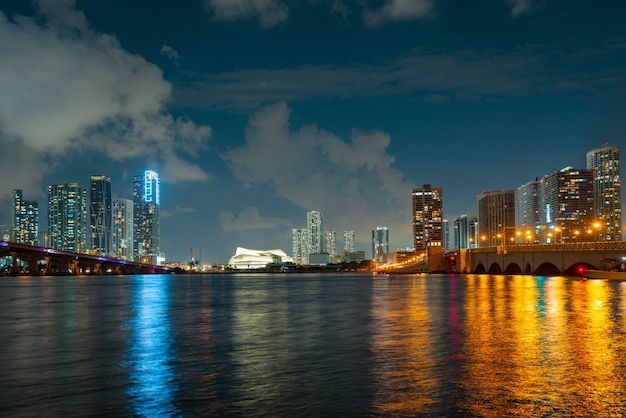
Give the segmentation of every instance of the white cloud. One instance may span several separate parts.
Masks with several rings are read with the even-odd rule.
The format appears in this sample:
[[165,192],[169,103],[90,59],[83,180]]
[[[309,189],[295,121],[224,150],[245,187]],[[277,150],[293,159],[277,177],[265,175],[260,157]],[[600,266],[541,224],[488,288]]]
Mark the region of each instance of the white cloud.
[[304,126],[298,131],[292,131],[289,125],[290,110],[284,101],[261,109],[251,116],[246,132],[246,144],[242,147],[228,150],[221,156],[228,162],[236,178],[246,183],[271,185],[277,196],[285,198],[304,210],[319,210],[324,213],[326,228],[339,230],[354,229],[360,237],[368,237],[373,227],[385,225],[396,233],[394,240],[410,246],[409,219],[410,191],[413,186],[403,178],[403,174],[393,167],[396,158],[385,152],[391,141],[389,135],[383,132],[354,130],[348,142],[313,125]]
[[[182,153],[205,146],[211,132],[209,127],[196,125],[189,120],[175,119],[164,110],[171,95],[171,86],[164,78],[161,70],[141,57],[125,51],[113,36],[95,33],[89,26],[83,14],[73,8],[74,2],[70,0],[40,0],[37,4],[40,15],[36,18],[15,15],[11,21],[0,12],[0,92],[0,147],[8,150],[10,145],[16,154],[38,156],[29,158],[30,180],[34,183],[47,172],[50,164],[61,163],[68,150],[76,151],[101,150],[110,158],[118,160],[140,156],[154,157],[167,170],[170,166],[168,181],[206,179],[209,175],[182,157]],[[10,192],[0,188],[0,198]]]
[[511,14],[514,18],[528,13],[531,11],[532,4],[532,0],[506,0],[512,6]]
[[287,20],[288,16],[288,8],[282,1],[278,0],[205,0],[204,4],[206,10],[212,12],[215,20],[232,22],[233,21],[248,19],[257,17],[263,27],[269,27],[277,25]]
[[385,0],[381,8],[375,11],[366,10],[364,14],[365,23],[371,26],[377,26],[385,23],[394,21],[413,20],[421,19],[430,16],[434,8],[434,0]]
[[267,229],[286,228],[290,226],[290,222],[286,220],[274,217],[262,216],[257,208],[253,206],[242,210],[236,217],[232,212],[226,211],[220,211],[218,219],[222,230],[234,230],[245,231],[263,229]]
[[160,50],[160,54],[167,57],[167,58],[171,60],[176,61],[180,58],[179,53],[172,47],[167,45],[163,45]]

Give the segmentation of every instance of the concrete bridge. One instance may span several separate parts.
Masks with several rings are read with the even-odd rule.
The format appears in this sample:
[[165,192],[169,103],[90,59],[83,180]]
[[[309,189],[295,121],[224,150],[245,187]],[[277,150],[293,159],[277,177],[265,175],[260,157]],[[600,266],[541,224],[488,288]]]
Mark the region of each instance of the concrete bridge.
[[94,255],[83,254],[32,246],[10,242],[0,241],[0,259],[6,257],[10,262],[5,264],[0,274],[17,275],[63,275],[90,274],[94,275],[111,274],[165,274],[174,272],[171,268]]
[[618,263],[626,259],[626,242],[583,242],[579,243],[557,244],[518,244],[470,249],[461,249],[457,251],[456,271],[465,273],[556,275],[581,275],[581,269],[598,269],[607,268],[610,260],[614,260]]

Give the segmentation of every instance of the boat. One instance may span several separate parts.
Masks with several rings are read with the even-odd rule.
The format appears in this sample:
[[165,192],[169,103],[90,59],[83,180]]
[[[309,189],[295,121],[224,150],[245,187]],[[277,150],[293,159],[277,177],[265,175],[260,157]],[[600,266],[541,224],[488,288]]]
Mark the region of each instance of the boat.
[[626,271],[616,271],[594,270],[585,270],[582,276],[588,279],[605,279],[613,281],[626,281]]

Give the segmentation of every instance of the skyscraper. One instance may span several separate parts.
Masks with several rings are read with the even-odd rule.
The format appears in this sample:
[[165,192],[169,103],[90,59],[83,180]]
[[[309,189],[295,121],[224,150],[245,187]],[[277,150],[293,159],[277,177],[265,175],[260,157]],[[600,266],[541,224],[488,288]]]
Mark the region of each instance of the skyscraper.
[[335,259],[337,255],[336,240],[336,231],[331,230],[329,231],[324,231],[324,252],[330,255],[331,260]]
[[355,251],[355,231],[351,230],[347,230],[343,232],[344,252],[349,254],[350,253],[354,253]]
[[515,205],[515,225],[520,235],[516,237],[516,242],[521,243],[533,243],[537,242],[537,238],[535,234],[536,228],[540,225],[539,206],[539,193],[541,182],[537,177],[536,179],[516,188]]
[[303,228],[293,228],[292,231],[292,257],[295,264],[300,265],[304,265],[308,264],[308,233],[307,229]]
[[595,240],[597,235],[590,235],[585,232],[594,222],[594,203],[593,174],[592,170],[580,169],[575,169],[571,167],[567,167],[559,171],[555,171],[541,178],[539,190],[539,231],[538,238],[540,242],[553,243],[576,242],[586,240]]
[[594,191],[594,205],[595,215],[600,225],[600,229],[599,234],[600,240],[613,241],[622,241],[622,220],[621,197],[620,166],[620,148],[617,146],[610,146],[607,144],[599,148],[591,150],[586,154],[586,164],[588,169],[593,171]]
[[382,261],[384,253],[389,253],[389,232],[387,227],[378,227],[372,231],[372,256],[373,260],[378,261]]
[[468,214],[463,214],[454,220],[454,236],[455,248],[476,248],[478,240],[476,235],[477,229],[477,216],[475,212]]
[[131,261],[133,260],[133,229],[134,221],[133,201],[129,199],[120,198],[112,200],[112,240],[111,245],[112,251],[112,255],[118,258]]
[[322,216],[321,212],[317,211],[308,211],[307,214],[308,247],[308,254],[322,254],[324,249],[323,230],[323,223]]
[[13,222],[12,233],[14,242],[35,246],[39,245],[38,237],[39,221],[39,212],[38,203],[34,201],[24,201],[22,198],[22,190],[16,188],[13,192]]
[[442,188],[432,188],[430,184],[423,184],[422,188],[414,188],[412,194],[413,232],[413,240],[415,251],[425,250],[430,243],[435,243],[440,246],[443,238],[443,211]]
[[91,251],[99,255],[111,255],[111,237],[112,213],[111,190],[111,180],[109,176],[101,175],[91,175],[90,180],[91,184],[90,193],[90,225]]
[[515,239],[515,192],[512,190],[497,190],[499,191],[483,192],[477,196],[478,218],[478,233],[481,247],[488,246],[502,246],[511,242],[511,238]]
[[48,241],[48,246],[55,249],[79,253],[87,252],[87,202],[86,189],[81,185],[77,183],[66,183],[64,184],[52,185],[48,186],[48,225],[47,229]]
[[160,258],[160,183],[158,174],[155,171],[147,170],[141,175],[134,176],[133,198],[134,234],[134,257],[136,261],[145,262],[156,264],[158,256]]

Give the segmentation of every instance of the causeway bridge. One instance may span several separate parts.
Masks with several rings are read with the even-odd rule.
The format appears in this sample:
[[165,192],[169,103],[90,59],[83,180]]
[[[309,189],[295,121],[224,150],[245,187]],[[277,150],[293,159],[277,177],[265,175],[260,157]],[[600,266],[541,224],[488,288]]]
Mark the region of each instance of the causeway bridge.
[[135,262],[113,258],[87,254],[76,253],[3,241],[0,241],[0,260],[8,261],[1,265],[0,274],[13,275],[94,275],[115,274],[119,275],[134,274],[163,274],[172,273],[173,269],[163,266]]
[[392,265],[377,269],[379,272],[394,273],[416,273],[431,272],[489,274],[505,274],[510,275],[521,274],[550,276],[557,275],[581,275],[585,269],[605,269],[612,265],[626,260],[626,242],[581,242],[579,243],[549,244],[515,244],[465,249],[459,249],[447,252],[431,248],[427,252],[423,257],[414,257],[414,261],[406,262],[401,265]]

